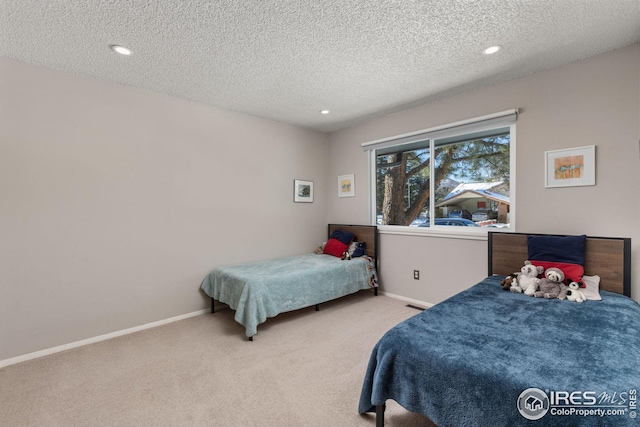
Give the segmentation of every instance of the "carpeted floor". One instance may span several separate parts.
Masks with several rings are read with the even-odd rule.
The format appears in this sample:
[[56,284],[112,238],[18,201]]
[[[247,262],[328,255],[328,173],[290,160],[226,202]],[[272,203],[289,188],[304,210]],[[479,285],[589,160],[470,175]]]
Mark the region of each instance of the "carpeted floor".
[[[311,308],[279,315],[260,326],[253,342],[246,341],[243,328],[233,320],[234,312],[227,309],[79,348],[0,369],[0,426],[226,426],[296,427],[311,426],[375,426],[375,415],[358,415],[357,408],[361,385],[371,350],[377,341],[390,327],[419,312],[400,301],[366,291],[321,305],[319,313]],[[427,418],[407,411],[391,401],[387,403],[386,421],[387,426],[434,426]]]

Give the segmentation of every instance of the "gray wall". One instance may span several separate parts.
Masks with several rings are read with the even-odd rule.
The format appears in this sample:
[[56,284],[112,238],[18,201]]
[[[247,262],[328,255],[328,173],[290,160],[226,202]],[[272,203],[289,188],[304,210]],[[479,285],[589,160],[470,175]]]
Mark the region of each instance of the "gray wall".
[[[0,344],[1,360],[208,308],[208,300],[198,291],[201,280],[213,267],[312,251],[325,236],[327,222],[368,223],[367,161],[361,143],[517,107],[526,109],[517,124],[517,231],[627,236],[633,237],[633,297],[639,299],[640,232],[639,227],[640,44],[531,76],[384,117],[327,136],[291,126],[0,58]],[[385,292],[434,304],[486,275],[486,242],[386,234],[381,236],[381,282]],[[597,187],[544,189],[544,150],[597,144]],[[316,181],[314,204],[293,204],[292,191],[294,178]],[[355,173],[356,198],[337,198],[337,175]],[[421,269],[421,281],[413,281],[412,269]]]
[[[640,44],[594,57],[561,67],[405,111],[330,134],[330,177],[348,173],[356,174],[356,197],[349,199],[329,198],[329,220],[333,222],[366,222],[368,209],[367,158],[361,147],[362,143],[515,108],[525,109],[517,123],[517,154],[516,189],[517,231],[632,237],[632,298],[640,301],[640,202],[639,198],[640,182]],[[381,277],[382,291],[429,303],[436,303],[469,286],[486,275],[486,242],[382,234],[381,239]],[[596,145],[597,186],[546,189],[544,179],[544,151],[582,146]],[[421,281],[414,281],[412,273],[415,268],[421,270]]]
[[[311,252],[326,236],[327,212],[325,178],[328,165],[327,135],[275,122],[229,112],[97,80],[59,72],[6,59],[0,59],[0,360],[205,309],[210,304],[198,288],[204,276],[214,267],[234,263]],[[315,203],[293,203],[293,179],[315,180]]]

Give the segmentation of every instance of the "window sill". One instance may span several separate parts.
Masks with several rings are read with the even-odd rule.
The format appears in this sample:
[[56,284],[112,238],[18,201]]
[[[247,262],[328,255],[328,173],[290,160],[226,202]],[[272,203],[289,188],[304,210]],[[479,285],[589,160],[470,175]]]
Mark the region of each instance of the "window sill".
[[445,226],[423,227],[397,226],[379,225],[378,230],[379,234],[418,236],[454,239],[486,241],[488,232],[510,232],[513,230],[505,229],[480,227],[459,227]]

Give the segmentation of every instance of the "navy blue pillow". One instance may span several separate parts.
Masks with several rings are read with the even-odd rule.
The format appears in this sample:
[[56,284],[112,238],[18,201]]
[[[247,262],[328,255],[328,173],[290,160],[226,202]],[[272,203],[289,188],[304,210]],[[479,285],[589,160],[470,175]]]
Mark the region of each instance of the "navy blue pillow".
[[584,255],[586,243],[586,235],[576,236],[538,236],[528,235],[528,259],[533,260],[548,261],[570,263],[584,265]]
[[355,236],[353,233],[348,232],[341,230],[336,230],[331,234],[330,238],[334,238],[340,241],[346,245],[350,245],[353,240]]
[[366,242],[356,242],[356,248],[353,254],[352,253],[352,258],[368,255],[366,251]]

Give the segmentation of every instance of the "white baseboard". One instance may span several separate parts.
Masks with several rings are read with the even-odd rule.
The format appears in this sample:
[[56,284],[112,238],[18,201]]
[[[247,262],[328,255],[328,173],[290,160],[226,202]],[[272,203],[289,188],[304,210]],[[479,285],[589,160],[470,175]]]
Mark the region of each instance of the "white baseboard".
[[[79,347],[121,336],[156,327],[203,314],[210,313],[210,308],[201,310],[170,318],[102,335],[58,346],[26,354],[7,359],[0,360],[0,369],[12,365]],[[428,308],[434,305],[426,302],[378,290],[379,294],[385,296],[404,301],[422,307]],[[227,308],[229,306],[217,302],[214,307],[216,311]]]
[[[210,308],[194,312],[142,325],[90,338],[50,348],[18,356],[0,361],[0,368],[42,357],[86,345],[137,332],[196,316],[210,312]],[[216,303],[215,309],[218,310],[219,308]]]
[[404,301],[409,303],[413,305],[416,305],[420,307],[429,308],[433,306],[434,304],[402,296],[382,291],[379,290],[379,294],[392,298]]

